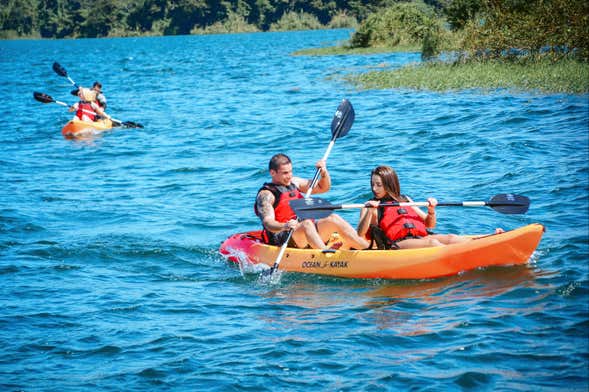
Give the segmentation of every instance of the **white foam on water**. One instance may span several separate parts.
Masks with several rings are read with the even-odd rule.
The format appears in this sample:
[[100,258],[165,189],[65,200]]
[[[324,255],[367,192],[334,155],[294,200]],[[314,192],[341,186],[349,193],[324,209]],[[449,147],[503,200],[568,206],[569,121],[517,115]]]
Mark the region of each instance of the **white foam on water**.
[[262,263],[252,263],[245,252],[231,248],[227,248],[228,254],[226,257],[232,257],[236,259],[242,276],[249,274],[261,274],[265,271],[269,270],[271,268],[267,265]]
[[231,248],[227,248],[228,253],[225,257],[232,257],[236,259],[241,273],[243,277],[250,275],[258,275],[257,282],[263,285],[276,285],[280,283],[282,274],[282,271],[278,269],[269,275],[268,271],[272,268],[264,263],[252,263],[245,252]]

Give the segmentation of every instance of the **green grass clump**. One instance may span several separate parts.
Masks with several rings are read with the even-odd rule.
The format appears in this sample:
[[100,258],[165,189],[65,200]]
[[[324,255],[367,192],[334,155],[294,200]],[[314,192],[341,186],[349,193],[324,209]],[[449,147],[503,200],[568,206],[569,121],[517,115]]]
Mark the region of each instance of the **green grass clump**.
[[420,52],[422,48],[418,45],[400,45],[393,47],[380,47],[352,48],[346,45],[339,46],[305,49],[293,52],[292,55],[322,56],[323,55],[365,55],[386,53],[399,52]]
[[361,89],[370,89],[408,88],[412,89],[440,91],[471,89],[500,89],[535,90],[543,92],[572,93],[577,94],[589,92],[589,64],[571,59],[563,59],[555,62],[548,59],[543,59],[522,63],[518,63],[506,61],[496,61],[457,63],[448,63],[438,62],[410,65],[399,69],[387,71],[376,71],[348,76],[347,79]]

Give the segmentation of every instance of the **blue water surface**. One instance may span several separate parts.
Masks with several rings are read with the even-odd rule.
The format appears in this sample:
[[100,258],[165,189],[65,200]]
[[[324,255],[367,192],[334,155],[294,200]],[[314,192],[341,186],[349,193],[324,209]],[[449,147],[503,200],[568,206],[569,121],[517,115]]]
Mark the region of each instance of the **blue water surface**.
[[[0,41],[0,187],[0,389],[8,391],[158,390],[313,391],[467,390],[587,390],[589,349],[588,270],[589,225],[588,96],[502,90],[442,92],[403,90],[359,91],[342,80],[345,74],[421,61],[418,53],[311,57],[290,55],[294,50],[332,45],[349,37],[349,30],[204,36],[25,41]],[[498,227],[510,229],[537,221],[548,229],[529,265],[472,271],[455,277],[423,281],[352,280],[285,274],[271,285],[227,262],[218,254],[219,244],[230,234],[259,228],[252,206],[257,189],[268,178],[267,161],[275,152],[289,153],[298,176],[311,177],[329,142],[331,117],[342,98],[350,98],[357,115],[351,132],[336,142],[328,161],[334,185],[326,197],[334,203],[362,202],[370,197],[369,172],[375,165],[389,164],[398,171],[404,192],[419,201],[433,195],[441,201],[485,200],[498,193],[520,193],[533,200],[527,215],[503,215],[488,208],[438,208],[438,232],[487,233]],[[102,81],[112,117],[144,123],[145,129],[122,129],[82,141],[65,140],[59,131],[71,116],[63,106],[33,101],[32,91],[41,91],[70,104],[75,102],[68,80],[53,73],[52,62],[59,61],[77,83],[88,86],[95,80]],[[340,214],[356,225],[359,211],[347,210]]]

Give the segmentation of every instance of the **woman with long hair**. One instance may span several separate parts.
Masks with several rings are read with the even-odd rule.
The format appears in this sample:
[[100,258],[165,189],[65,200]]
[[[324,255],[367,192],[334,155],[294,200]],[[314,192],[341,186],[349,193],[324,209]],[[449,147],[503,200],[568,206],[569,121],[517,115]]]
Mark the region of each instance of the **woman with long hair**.
[[382,203],[395,203],[413,202],[410,198],[402,194],[398,177],[395,171],[390,166],[377,166],[371,173],[371,187],[374,197],[365,203],[366,207],[361,210],[357,231],[359,236],[368,238],[376,242],[379,248],[392,249],[403,249],[441,246],[468,241],[471,238],[450,234],[434,234],[429,231],[436,226],[436,210],[437,200],[433,198],[428,198],[429,205],[426,213],[417,207],[409,206],[383,206]]

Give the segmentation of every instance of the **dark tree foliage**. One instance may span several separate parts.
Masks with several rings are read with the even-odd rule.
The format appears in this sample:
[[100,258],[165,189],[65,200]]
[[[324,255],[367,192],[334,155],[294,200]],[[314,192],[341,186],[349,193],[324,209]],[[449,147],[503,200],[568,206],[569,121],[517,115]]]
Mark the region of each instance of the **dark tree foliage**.
[[483,22],[474,21],[467,26],[468,32],[465,42],[465,49],[478,52],[490,57],[505,57],[506,49],[511,53],[526,53],[530,56],[544,55],[552,55],[557,58],[571,55],[585,61],[589,61],[589,3],[585,0],[483,0],[484,16]]
[[[589,2],[585,0],[422,0],[418,2],[407,0],[132,0],[0,0],[0,38],[33,37],[55,38],[120,36],[149,34],[158,35],[190,34],[194,30],[203,29],[236,15],[259,30],[266,31],[286,14],[298,13],[312,16],[325,26],[336,15],[343,12],[361,22],[352,44],[356,46],[375,45],[393,45],[427,39],[430,52],[435,53],[440,40],[442,21],[439,17],[443,16],[452,30],[465,32],[464,50],[501,54],[504,49],[517,48],[536,53],[546,46],[565,51],[574,51],[585,59],[589,59]],[[432,9],[432,15],[411,11]]]
[[[244,18],[246,22],[264,31],[269,29],[270,25],[280,20],[285,13],[292,12],[311,14],[323,24],[329,23],[332,17],[342,11],[358,20],[363,20],[379,9],[390,6],[404,0],[132,0],[0,0],[0,30],[3,36],[40,36],[46,38],[79,37],[99,37],[112,35],[161,34],[189,34],[193,28],[202,28],[224,20],[232,12]],[[439,0],[425,0],[429,4],[440,6]]]
[[257,27],[261,30],[268,30],[271,24],[277,22],[287,12],[304,12],[315,16],[323,24],[327,24],[336,13],[344,11],[358,19],[364,18],[377,8],[392,4],[400,0],[138,0],[132,1],[118,0],[0,0],[0,28],[3,37],[36,36],[47,38],[78,37],[100,37],[112,35],[161,34],[171,35],[189,34],[193,28],[203,28],[226,19],[231,12],[244,18],[246,22]]
[[445,0],[443,8],[443,12],[450,26],[454,30],[459,30],[465,27],[468,22],[474,20],[479,13],[484,9],[484,2],[481,0]]

